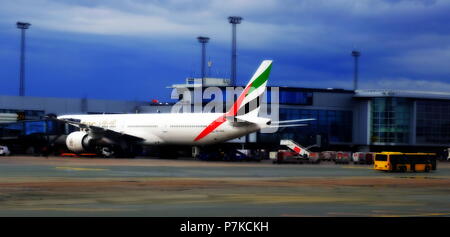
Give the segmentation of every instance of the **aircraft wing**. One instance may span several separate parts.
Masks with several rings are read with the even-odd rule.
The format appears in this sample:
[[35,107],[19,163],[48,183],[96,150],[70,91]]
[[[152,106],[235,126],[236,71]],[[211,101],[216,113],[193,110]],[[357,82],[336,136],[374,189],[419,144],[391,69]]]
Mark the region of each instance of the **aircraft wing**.
[[271,119],[260,117],[251,116],[241,115],[243,116],[239,116],[231,117],[235,120],[233,121],[241,122],[257,124],[266,124],[271,121],[269,120]]
[[308,126],[308,123],[293,124],[291,123],[301,122],[305,122],[317,120],[313,118],[303,119],[288,120],[280,121],[270,121],[270,119],[266,118],[250,116],[242,115],[244,116],[226,117],[231,121],[235,121],[243,123],[264,124],[274,128],[293,127],[304,126]]
[[122,133],[101,127],[87,124],[81,123],[73,119],[66,119],[50,118],[48,119],[53,119],[70,125],[75,126],[81,129],[87,130],[93,137],[99,137],[101,136],[109,138],[115,140],[124,140],[132,142],[139,142],[144,141],[144,139],[136,136],[131,135],[124,133]]
[[305,119],[298,119],[292,120],[274,121],[271,124],[272,129],[273,128],[277,128],[294,127],[306,126],[310,125],[306,123],[292,124],[290,123],[303,122],[312,121],[317,120],[314,118],[309,118]]

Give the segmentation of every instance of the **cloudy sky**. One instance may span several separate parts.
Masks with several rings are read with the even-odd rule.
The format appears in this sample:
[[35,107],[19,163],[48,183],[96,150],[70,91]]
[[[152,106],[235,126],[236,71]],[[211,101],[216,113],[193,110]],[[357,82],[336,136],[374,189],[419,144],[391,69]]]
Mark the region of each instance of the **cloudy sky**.
[[16,21],[26,21],[33,24],[27,32],[26,94],[31,96],[76,97],[135,100],[168,99],[171,91],[166,86],[176,83],[183,83],[186,77],[198,76],[200,72],[200,46],[195,38],[200,35],[211,37],[206,56],[212,61],[211,77],[230,77],[231,25],[226,21],[229,15],[240,15],[245,19],[238,27],[238,84],[245,84],[263,59],[274,59],[274,65],[270,81],[270,85],[322,88],[330,87],[352,89],[353,63],[350,53],[353,49],[361,50],[360,67],[360,89],[376,89],[387,88],[413,90],[450,91],[450,0],[226,0],[59,0],[0,0],[0,94],[18,95],[19,47],[20,33],[15,27]]

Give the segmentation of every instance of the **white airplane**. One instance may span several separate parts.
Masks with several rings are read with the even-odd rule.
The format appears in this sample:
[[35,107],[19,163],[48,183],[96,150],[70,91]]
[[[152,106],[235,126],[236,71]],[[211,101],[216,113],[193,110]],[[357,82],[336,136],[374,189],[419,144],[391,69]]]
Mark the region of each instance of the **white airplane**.
[[[189,145],[193,146],[220,143],[252,133],[266,127],[274,126],[279,127],[302,126],[306,124],[298,124],[282,125],[283,123],[307,121],[312,119],[304,119],[272,122],[269,118],[258,117],[260,106],[259,99],[265,91],[272,64],[272,60],[265,60],[261,64],[249,82],[228,112],[224,113],[178,113],[156,114],[124,114],[82,115],[70,115],[58,116],[57,119],[71,125],[79,127],[80,131],[70,133],[66,139],[66,144],[69,150],[76,153],[80,153],[88,151],[94,147],[101,147],[106,148],[112,145],[118,146],[125,151],[130,144],[149,145]],[[249,109],[251,103],[255,104],[257,99],[255,108]]]

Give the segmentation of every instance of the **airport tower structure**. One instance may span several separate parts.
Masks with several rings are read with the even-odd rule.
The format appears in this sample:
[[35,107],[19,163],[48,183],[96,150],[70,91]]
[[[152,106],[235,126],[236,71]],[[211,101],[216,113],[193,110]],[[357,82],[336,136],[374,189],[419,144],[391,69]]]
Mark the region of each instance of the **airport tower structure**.
[[206,75],[205,65],[206,63],[206,45],[208,42],[210,38],[208,37],[200,36],[198,37],[197,38],[200,43],[201,43],[202,47],[201,64],[201,74],[202,84],[203,86],[204,82]]
[[232,24],[232,48],[231,67],[231,85],[236,85],[236,77],[237,73],[236,72],[237,56],[236,35],[236,25],[241,23],[241,22],[243,18],[238,16],[230,16],[229,18],[228,16],[229,23]]
[[16,24],[17,28],[21,30],[21,44],[20,61],[19,84],[20,82],[19,89],[19,96],[24,96],[25,94],[25,30],[29,28],[32,25],[29,23],[21,22],[17,22]]
[[361,54],[360,51],[354,50],[351,53],[351,54],[354,59],[354,75],[353,90],[357,90],[358,88],[358,78],[359,74],[358,67],[358,61]]

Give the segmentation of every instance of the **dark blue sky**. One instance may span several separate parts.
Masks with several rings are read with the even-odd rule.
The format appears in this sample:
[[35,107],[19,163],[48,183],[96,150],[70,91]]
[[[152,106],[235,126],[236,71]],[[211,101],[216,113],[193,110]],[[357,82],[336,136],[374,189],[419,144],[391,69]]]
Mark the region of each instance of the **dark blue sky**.
[[27,31],[26,94],[31,96],[76,97],[135,100],[168,99],[171,91],[166,86],[176,83],[183,83],[186,77],[198,75],[200,70],[200,47],[195,38],[200,35],[209,36],[211,40],[207,49],[207,55],[213,62],[212,77],[229,77],[230,71],[231,26],[226,22],[229,15],[240,15],[245,19],[238,27],[238,84],[245,84],[262,60],[273,59],[274,63],[270,81],[271,85],[325,88],[329,87],[351,89],[353,65],[350,53],[354,48],[361,50],[360,87],[364,89],[375,89],[388,88],[410,90],[450,91],[450,1],[434,0],[309,0],[305,1],[289,0],[204,1],[182,0],[175,1],[111,0],[1,0],[0,17],[0,94],[18,95],[19,47],[20,33],[15,27],[15,21],[29,21],[33,26]]

